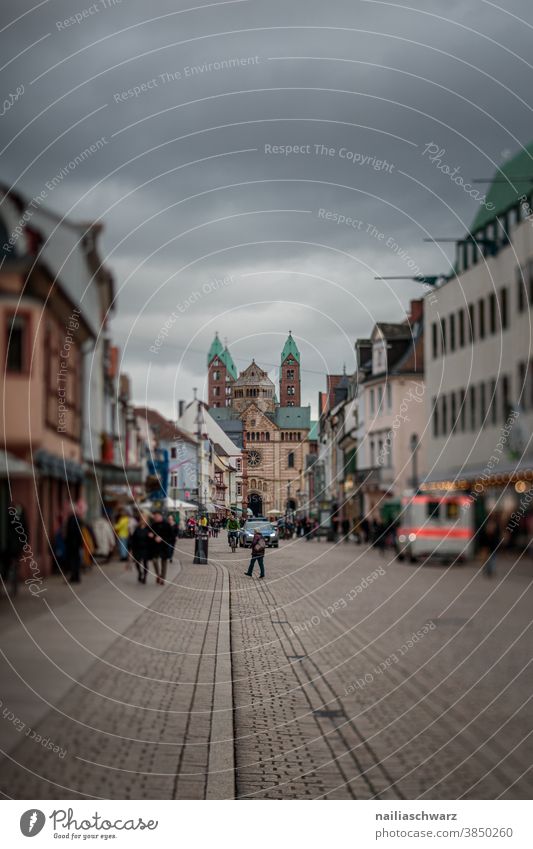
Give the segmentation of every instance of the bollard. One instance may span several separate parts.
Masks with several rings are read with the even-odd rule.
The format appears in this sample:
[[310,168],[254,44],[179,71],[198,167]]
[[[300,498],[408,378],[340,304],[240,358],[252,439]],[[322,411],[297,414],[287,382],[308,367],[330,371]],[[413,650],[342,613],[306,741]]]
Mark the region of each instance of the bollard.
[[194,564],[208,564],[208,536],[206,532],[201,531],[197,533],[195,539]]

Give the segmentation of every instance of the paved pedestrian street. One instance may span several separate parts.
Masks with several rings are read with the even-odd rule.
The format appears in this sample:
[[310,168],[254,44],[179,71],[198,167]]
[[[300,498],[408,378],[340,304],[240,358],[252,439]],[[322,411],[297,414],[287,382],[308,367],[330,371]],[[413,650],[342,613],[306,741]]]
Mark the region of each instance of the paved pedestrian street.
[[193,541],[179,540],[179,561],[171,566],[166,587],[137,584],[135,572],[112,563],[86,576],[76,593],[54,577],[42,598],[29,598],[24,587],[17,602],[19,622],[5,599],[1,604],[2,679],[5,683],[1,694],[2,793],[10,798],[301,799],[530,798],[533,791],[533,713],[531,703],[531,623],[533,562],[500,559],[494,579],[483,577],[477,562],[457,567],[405,564],[360,545],[297,540],[266,552],[266,579],[244,576],[250,551],[230,552],[224,536],[210,542],[209,565],[192,564]]

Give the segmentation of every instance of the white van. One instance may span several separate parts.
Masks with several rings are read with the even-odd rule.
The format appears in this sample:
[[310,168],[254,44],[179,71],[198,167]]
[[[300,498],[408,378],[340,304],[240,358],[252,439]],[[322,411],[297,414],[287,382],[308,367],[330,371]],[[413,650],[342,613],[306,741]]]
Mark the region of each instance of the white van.
[[465,495],[419,494],[405,494],[402,498],[402,507],[397,534],[399,559],[409,558],[412,563],[419,558],[433,557],[450,561],[467,559],[473,555],[474,536],[473,515],[469,498]]

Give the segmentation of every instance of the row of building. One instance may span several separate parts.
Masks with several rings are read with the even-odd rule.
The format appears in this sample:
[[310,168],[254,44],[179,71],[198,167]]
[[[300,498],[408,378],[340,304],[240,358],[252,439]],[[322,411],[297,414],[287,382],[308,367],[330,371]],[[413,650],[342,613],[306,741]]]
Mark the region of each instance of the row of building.
[[513,515],[525,540],[531,537],[532,523],[529,492],[533,484],[533,370],[532,361],[533,255],[533,144],[499,169],[469,232],[457,240],[455,265],[451,273],[441,277],[415,278],[426,288],[425,296],[411,303],[409,314],[399,323],[377,322],[368,338],[355,341],[356,368],[353,374],[329,375],[327,389],[319,398],[318,454],[308,459],[308,476],[317,495],[311,509],[327,518],[330,513],[353,523],[363,517],[376,518],[398,503],[402,494],[415,486],[427,492],[466,492],[471,495],[477,524],[491,511],[504,529]]
[[0,423],[0,556],[6,557],[11,532],[9,508],[17,507],[27,529],[33,557],[44,577],[54,568],[51,544],[56,530],[76,504],[81,505],[88,524],[104,514],[112,518],[117,507],[129,504],[164,507],[185,516],[200,504],[208,512],[242,509],[242,453],[209,414],[207,405],[200,401],[180,405],[178,421],[170,421],[155,410],[134,406],[129,377],[121,371],[120,351],[112,340],[109,327],[115,307],[115,285],[111,274],[103,264],[97,246],[103,227],[97,223],[74,223],[7,189],[0,190],[0,349],[4,353],[1,374],[2,415]]

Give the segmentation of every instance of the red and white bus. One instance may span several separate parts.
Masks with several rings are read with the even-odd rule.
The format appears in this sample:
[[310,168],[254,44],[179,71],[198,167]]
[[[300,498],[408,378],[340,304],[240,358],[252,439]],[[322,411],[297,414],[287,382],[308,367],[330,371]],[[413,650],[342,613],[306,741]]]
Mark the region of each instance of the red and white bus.
[[402,509],[397,534],[399,559],[409,558],[412,563],[419,558],[433,557],[449,561],[467,559],[473,555],[474,535],[473,512],[470,508],[470,500],[466,495],[412,494],[406,494],[402,498]]

